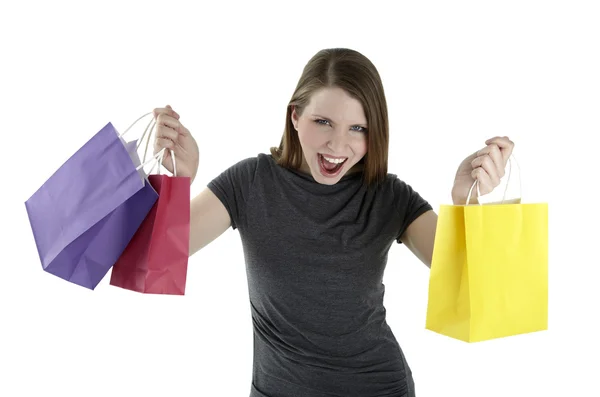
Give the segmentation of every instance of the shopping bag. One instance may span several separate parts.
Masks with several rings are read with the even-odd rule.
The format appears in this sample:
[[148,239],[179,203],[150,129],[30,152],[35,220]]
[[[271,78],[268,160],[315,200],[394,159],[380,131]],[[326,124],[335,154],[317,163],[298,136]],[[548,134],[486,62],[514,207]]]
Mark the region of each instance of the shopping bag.
[[158,199],[127,247],[111,270],[110,285],[142,293],[155,294],[185,295],[189,250],[190,226],[190,178],[177,176],[175,154],[171,151],[174,167],[173,176],[163,175],[149,175],[149,181],[158,193]]
[[70,282],[93,290],[118,258],[158,198],[158,194],[148,181],[136,153],[137,141],[125,142],[110,121],[68,159],[25,203],[33,235],[43,270]]
[[500,203],[465,205],[440,205],[430,276],[426,321],[426,329],[453,338],[467,342],[476,342],[546,330],[548,325],[548,203],[521,203],[521,199],[508,203],[504,199]]

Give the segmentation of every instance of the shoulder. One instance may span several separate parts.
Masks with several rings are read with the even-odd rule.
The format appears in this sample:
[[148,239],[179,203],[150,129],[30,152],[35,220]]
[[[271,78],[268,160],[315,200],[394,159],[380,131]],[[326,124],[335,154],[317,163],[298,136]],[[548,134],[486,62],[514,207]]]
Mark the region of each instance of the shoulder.
[[269,167],[272,161],[269,156],[263,153],[256,154],[258,155],[243,158],[237,161],[230,166],[227,171],[232,172],[237,174],[250,175],[255,175],[259,170],[261,168]]
[[277,164],[270,154],[258,153],[257,155],[246,157],[239,160],[234,163],[222,172],[221,176],[232,180],[236,180],[240,182],[254,183],[257,178],[273,175]]
[[275,161],[273,160],[271,155],[263,153],[258,153],[257,155],[244,158],[238,161],[234,166],[238,168],[258,169],[260,167],[270,167],[275,164]]
[[399,175],[392,173],[388,173],[385,180],[384,185],[385,189],[393,194],[397,199],[400,198],[405,197],[411,193],[412,189],[411,185],[402,179],[397,176]]
[[389,192],[393,195],[395,203],[397,207],[415,206],[419,207],[428,206],[429,204],[419,193],[414,187],[414,186],[402,179],[395,174],[387,174],[386,183]]

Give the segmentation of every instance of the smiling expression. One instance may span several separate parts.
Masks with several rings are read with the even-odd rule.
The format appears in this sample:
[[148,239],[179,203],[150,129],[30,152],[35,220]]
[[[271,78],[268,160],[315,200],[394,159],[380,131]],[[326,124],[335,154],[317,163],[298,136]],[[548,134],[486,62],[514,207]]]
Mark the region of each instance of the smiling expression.
[[292,121],[297,131],[303,155],[301,171],[311,174],[317,182],[331,185],[336,183],[346,174],[357,170],[359,166],[355,167],[367,152],[367,123],[363,108],[359,101],[349,96],[347,92],[340,88],[335,87],[322,89],[314,93],[308,105],[304,110],[302,116],[298,117],[295,108],[292,114]]

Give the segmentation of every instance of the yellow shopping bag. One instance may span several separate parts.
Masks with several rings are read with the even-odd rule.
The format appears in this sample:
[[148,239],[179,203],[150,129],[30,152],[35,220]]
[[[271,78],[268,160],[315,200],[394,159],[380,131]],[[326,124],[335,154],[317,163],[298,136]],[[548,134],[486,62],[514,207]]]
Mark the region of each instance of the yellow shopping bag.
[[426,323],[426,329],[467,342],[476,342],[538,331],[547,330],[548,316],[548,203],[523,204],[518,200],[491,204],[457,205],[441,205],[439,213],[430,276]]

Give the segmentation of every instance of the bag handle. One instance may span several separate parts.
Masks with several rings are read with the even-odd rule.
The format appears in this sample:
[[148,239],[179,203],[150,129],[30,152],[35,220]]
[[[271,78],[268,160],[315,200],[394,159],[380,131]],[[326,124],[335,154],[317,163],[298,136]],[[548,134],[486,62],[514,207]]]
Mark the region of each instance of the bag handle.
[[[156,122],[153,117],[146,127],[136,146],[136,150],[138,150],[147,134],[146,144],[143,156],[142,165],[135,170],[138,170],[149,163],[153,161],[159,153],[164,154],[165,147],[150,159],[146,162],[146,158],[150,140],[155,126]],[[154,113],[153,112],[149,112],[141,116],[130,125],[124,132],[119,135],[121,138],[138,122],[145,117],[146,117]],[[176,163],[174,151],[171,148],[170,150],[173,163],[173,176],[176,177],[177,176]],[[163,156],[161,156],[158,162],[159,167],[158,172],[160,175],[160,170],[162,163]],[[154,166],[150,171],[151,173],[154,169]],[[150,130],[150,133],[147,132]]]
[[[177,177],[177,173],[175,155],[173,150],[169,149],[170,151],[173,163],[173,177]],[[158,175],[160,175],[160,170],[162,166],[163,155],[160,155],[159,159],[158,160]],[[161,151],[157,152],[158,153],[152,157],[155,158],[160,154],[164,154],[165,149],[167,148],[163,148]],[[154,169],[154,166],[151,170],[151,173]]]
[[[503,204],[506,198],[506,194],[508,189],[508,185],[510,181],[511,174],[512,168],[512,164],[513,158],[516,164],[519,171],[519,200],[522,195],[522,191],[521,174],[520,167],[516,158],[513,153],[509,158],[509,171],[504,193],[503,198],[501,204]],[[466,205],[469,205],[472,193],[475,186],[477,187],[477,198],[481,197],[478,180],[476,179],[469,191],[466,201]],[[481,203],[478,204],[481,205]]]
[[[155,161],[160,165],[162,164],[162,160],[161,160],[164,154],[164,152],[166,148],[164,148],[158,152],[154,155],[148,160],[144,162],[136,168],[136,172],[137,171],[141,169],[148,164]],[[154,168],[154,166],[151,170],[151,172]]]
[[[145,117],[152,114],[154,112],[149,112],[141,116],[136,120],[123,132],[118,136],[121,138],[138,122]],[[154,120],[152,118],[150,122],[147,126],[145,130],[140,139],[140,141],[142,141],[148,130],[148,129]],[[138,147],[139,149],[139,145],[138,143]]]

